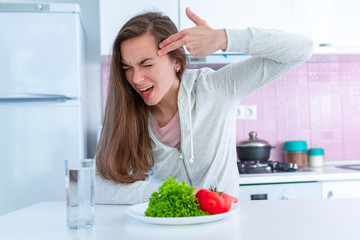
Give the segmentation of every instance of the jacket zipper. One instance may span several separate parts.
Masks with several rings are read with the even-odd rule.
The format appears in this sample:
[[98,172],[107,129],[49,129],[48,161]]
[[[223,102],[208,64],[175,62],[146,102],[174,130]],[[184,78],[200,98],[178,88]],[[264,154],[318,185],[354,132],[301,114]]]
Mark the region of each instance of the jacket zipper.
[[[192,186],[192,182],[190,177],[189,176],[188,170],[186,166],[184,154],[183,154],[182,150],[175,147],[170,146],[163,143],[157,138],[151,129],[150,123],[150,119],[148,119],[148,122],[150,131],[150,135],[153,139],[153,141],[158,142],[157,144],[163,145],[169,148],[177,150],[179,154],[179,158],[181,159],[186,176],[189,181],[190,186]],[[180,130],[182,133],[182,128],[181,121],[180,119]],[[181,134],[181,140],[182,142],[182,138],[183,134]],[[180,115],[180,111],[179,113],[179,117],[181,117]],[[179,103],[178,105],[180,105]]]

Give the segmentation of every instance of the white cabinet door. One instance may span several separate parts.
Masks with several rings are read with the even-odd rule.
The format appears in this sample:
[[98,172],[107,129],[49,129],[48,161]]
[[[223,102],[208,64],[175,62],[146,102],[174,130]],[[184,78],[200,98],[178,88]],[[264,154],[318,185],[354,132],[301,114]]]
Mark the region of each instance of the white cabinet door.
[[178,28],[178,1],[174,0],[154,0],[150,1],[146,0],[126,1],[110,0],[100,0],[100,22],[101,44],[101,55],[111,55],[112,45],[115,38],[117,34],[125,22],[137,14],[142,13],[146,11],[160,11],[171,18]]
[[360,198],[360,180],[354,180],[352,181],[343,181],[323,182],[322,185],[322,197],[326,199],[339,198]]
[[[360,48],[360,30],[359,26],[360,20],[360,14],[358,14],[360,7],[360,1],[356,0],[293,0],[294,4],[294,32],[295,32],[307,35],[312,38],[316,46],[315,51],[317,53],[352,53]],[[332,45],[334,47],[319,47],[320,44]]]
[[208,22],[211,27],[216,28],[230,28],[241,29],[250,27],[269,28],[285,31],[290,31],[292,27],[291,19],[292,20],[292,0],[274,0],[270,1],[266,0],[224,0],[220,1],[208,0],[198,0],[194,1],[186,0],[180,0],[180,28],[182,29],[194,26],[194,24],[187,17],[185,11],[186,7],[190,7],[192,11]]
[[268,184],[240,185],[240,191],[239,200],[283,200],[306,199],[321,199],[321,182],[301,182],[299,183],[290,183],[272,184]]

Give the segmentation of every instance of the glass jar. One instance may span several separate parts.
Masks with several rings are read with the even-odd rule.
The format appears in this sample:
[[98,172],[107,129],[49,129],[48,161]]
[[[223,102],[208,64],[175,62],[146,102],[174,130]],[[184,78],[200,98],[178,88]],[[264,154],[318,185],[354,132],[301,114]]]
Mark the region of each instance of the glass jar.
[[324,163],[324,150],[321,148],[312,148],[308,150],[309,162],[310,167],[322,167]]
[[308,163],[307,150],[307,143],[304,141],[287,141],[284,143],[285,161],[293,164],[297,164],[298,167],[306,167]]

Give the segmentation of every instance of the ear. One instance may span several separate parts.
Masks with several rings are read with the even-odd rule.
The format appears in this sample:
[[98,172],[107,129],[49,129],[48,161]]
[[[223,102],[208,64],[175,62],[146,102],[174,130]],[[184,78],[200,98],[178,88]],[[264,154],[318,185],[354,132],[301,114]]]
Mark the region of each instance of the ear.
[[176,73],[177,72],[181,69],[181,65],[179,60],[176,60],[174,65],[175,69]]

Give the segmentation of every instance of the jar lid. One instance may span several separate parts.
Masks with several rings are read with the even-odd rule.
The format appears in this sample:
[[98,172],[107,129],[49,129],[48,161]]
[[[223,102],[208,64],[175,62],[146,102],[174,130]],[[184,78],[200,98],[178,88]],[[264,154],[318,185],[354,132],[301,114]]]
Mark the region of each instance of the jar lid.
[[238,146],[243,147],[259,147],[270,146],[270,145],[267,141],[260,139],[257,138],[257,133],[254,131],[253,131],[249,133],[249,139],[244,141],[239,142],[238,145]]
[[284,144],[284,150],[287,151],[307,151],[307,145],[306,141],[286,141]]
[[310,148],[308,152],[309,156],[324,155],[324,150],[321,148]]

